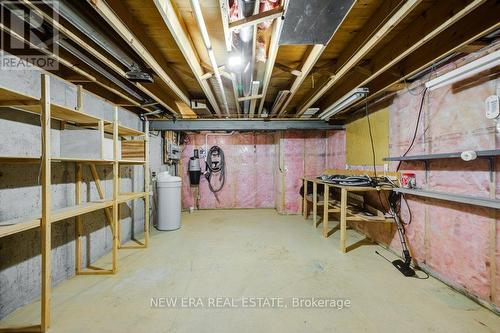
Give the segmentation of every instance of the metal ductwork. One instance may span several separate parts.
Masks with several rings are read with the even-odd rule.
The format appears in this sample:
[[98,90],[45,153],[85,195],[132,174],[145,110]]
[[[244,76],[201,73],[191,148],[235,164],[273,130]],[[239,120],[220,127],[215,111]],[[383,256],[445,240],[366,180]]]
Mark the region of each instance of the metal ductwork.
[[126,76],[129,81],[134,82],[145,82],[152,83],[153,79],[151,75],[142,70],[139,65],[117,46],[112,39],[106,36],[103,32],[96,29],[95,25],[91,23],[81,15],[78,11],[65,1],[58,1],[56,6],[53,1],[52,1],[42,0],[62,17],[69,22],[87,36],[91,40],[98,45],[116,60],[122,64],[127,69]]
[[[255,26],[247,26],[239,29],[239,38],[237,39],[236,48],[240,54],[242,60],[241,70],[237,74],[238,81],[240,89],[240,95],[246,97],[250,96],[252,94],[252,90],[254,71],[254,42]],[[242,18],[252,16],[257,11],[258,13],[259,1],[253,0],[238,0],[238,16]],[[245,115],[248,115],[251,101],[243,101],[243,111]]]

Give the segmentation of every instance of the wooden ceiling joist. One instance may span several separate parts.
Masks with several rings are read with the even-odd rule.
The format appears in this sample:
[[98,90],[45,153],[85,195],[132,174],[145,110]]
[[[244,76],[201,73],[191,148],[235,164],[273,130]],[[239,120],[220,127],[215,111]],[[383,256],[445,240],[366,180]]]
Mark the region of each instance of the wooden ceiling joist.
[[[463,47],[499,29],[500,25],[497,14],[500,10],[500,3],[495,0],[489,0],[458,22],[444,31],[394,66],[394,69],[402,73],[400,78],[395,79],[392,75],[386,72],[379,76],[368,85],[370,92],[369,100],[373,100],[389,89],[393,86],[417,74],[430,67],[438,61],[458,51]],[[361,104],[359,104],[352,107],[355,108]]]
[[115,13],[111,7],[104,1],[92,0],[87,0],[101,17],[117,32],[144,61],[168,86],[181,101],[188,105],[190,104],[190,99],[185,91],[184,91],[177,85],[153,56],[150,52],[141,42],[141,38],[138,38],[123,22]]
[[[358,34],[355,41],[341,54],[338,61],[339,67],[334,76],[332,76],[300,105],[297,115],[299,117],[316,102],[339,80],[349,71],[389,33],[420,4],[423,0],[408,0],[399,5],[400,1],[394,5],[394,1],[383,1],[384,8],[378,10],[376,14]],[[386,17],[387,13],[389,13],[390,17]]]
[[232,31],[248,26],[257,25],[266,21],[281,17],[284,13],[283,6],[279,6],[279,7],[250,16],[244,18],[233,22],[229,23],[229,30]]
[[229,1],[227,0],[219,0],[219,5],[222,21],[222,23],[224,34],[225,43],[227,52],[231,52],[232,48],[233,39],[232,32],[229,28],[229,18],[230,14]]
[[292,84],[291,88],[289,90],[290,92],[285,101],[282,105],[279,110],[273,110],[273,117],[277,112],[280,117],[284,115],[287,107],[290,102],[306,78],[325,49],[326,48],[323,44],[318,44],[311,47],[306,58],[300,68],[301,76],[297,76]]
[[[279,42],[284,23],[284,19],[281,17],[276,19],[275,19],[273,23],[272,32],[266,64],[265,70],[264,77],[262,81],[262,97],[258,109],[258,117],[262,116],[261,115],[268,89],[271,78],[279,47]],[[282,0],[283,10],[285,13],[289,2],[287,1],[283,4]]]
[[[52,26],[62,34],[66,36],[97,59],[122,77],[126,79],[126,74],[124,70],[113,62],[108,58],[77,35],[62,25],[59,20],[56,20],[52,17],[35,6],[31,1],[25,0],[21,0],[23,4],[43,17],[46,21],[51,23]],[[156,101],[161,105],[174,114],[180,114],[170,102],[160,98],[154,94],[142,84],[138,83],[131,83],[151,98]],[[94,82],[89,80],[81,81],[83,80],[71,80],[71,78],[65,78],[69,81],[74,82]],[[146,108],[145,111],[149,111]]]
[[[324,109],[353,89],[364,86],[381,74],[387,72],[394,75],[395,78],[400,79],[402,75],[398,70],[388,70],[407,56],[415,52],[423,45],[432,39],[486,2],[486,0],[477,0],[473,1],[463,0],[459,0],[452,3],[447,1],[440,1],[423,13],[418,18],[418,24],[412,24],[399,35],[371,58],[368,72],[350,76],[348,80],[344,80],[337,88],[333,89],[333,93],[321,103],[320,108]],[[355,66],[356,71],[359,72],[359,66]]]
[[85,78],[90,82],[98,85],[102,88],[115,95],[127,102],[138,107],[141,107],[140,103],[131,98],[124,93],[119,90],[112,88],[110,85],[100,81],[94,76],[90,74],[86,71],[80,68],[68,60],[47,50],[43,49],[36,45],[24,39],[24,37],[20,35],[16,32],[11,29],[0,22],[0,30],[5,32],[22,42],[28,44],[31,49],[39,51],[55,60],[59,64],[69,69],[75,73]]
[[185,29],[183,24],[178,16],[174,7],[170,0],[154,0],[155,5],[161,15],[166,26],[167,26],[191,69],[195,77],[202,89],[210,104],[218,116],[222,116],[221,111],[211,87],[204,77],[204,72],[198,56],[192,43],[192,41]]

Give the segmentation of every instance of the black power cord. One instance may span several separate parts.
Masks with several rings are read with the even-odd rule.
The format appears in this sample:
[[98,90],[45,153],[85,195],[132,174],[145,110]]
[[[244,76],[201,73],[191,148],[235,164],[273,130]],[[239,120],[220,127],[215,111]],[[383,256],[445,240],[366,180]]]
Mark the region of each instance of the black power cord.
[[[209,187],[212,193],[216,193],[222,190],[224,186],[226,178],[226,169],[225,158],[223,150],[218,146],[212,146],[207,153],[206,167],[205,176],[208,182]],[[216,189],[212,183],[212,176],[218,174],[219,174],[219,180],[220,184]]]
[[[420,122],[421,116],[423,109],[424,100],[427,92],[427,88],[426,88],[424,89],[423,89],[418,113],[417,120],[412,140],[409,146],[405,152],[402,156],[405,157],[412,148],[416,140],[417,135]],[[396,171],[399,171],[401,164],[402,161],[399,161]]]

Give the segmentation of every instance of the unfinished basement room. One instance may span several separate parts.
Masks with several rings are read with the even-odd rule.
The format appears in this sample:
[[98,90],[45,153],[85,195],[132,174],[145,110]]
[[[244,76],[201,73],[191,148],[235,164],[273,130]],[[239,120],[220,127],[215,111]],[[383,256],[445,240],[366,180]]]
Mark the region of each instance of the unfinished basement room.
[[500,0],[0,0],[0,332],[86,333],[303,332],[500,332],[500,61]]

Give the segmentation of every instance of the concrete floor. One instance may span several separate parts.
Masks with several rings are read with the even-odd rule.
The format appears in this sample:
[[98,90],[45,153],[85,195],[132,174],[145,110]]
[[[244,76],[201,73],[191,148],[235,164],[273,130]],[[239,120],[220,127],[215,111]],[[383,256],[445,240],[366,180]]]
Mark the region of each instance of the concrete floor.
[[[232,332],[330,332],[336,329],[345,332],[500,332],[500,317],[432,278],[425,280],[405,278],[388,263],[373,253],[377,250],[388,257],[394,257],[377,245],[365,245],[343,255],[338,251],[339,233],[326,239],[300,216],[280,216],[273,210],[221,210],[217,211],[201,211],[183,215],[183,228],[173,232],[155,232],[148,250],[120,250],[119,273],[115,276],[85,276],[72,278],[54,288],[51,332]],[[210,297],[233,297],[237,308],[151,308],[151,297],[201,297],[200,302],[207,306]],[[343,309],[291,308],[292,297],[307,298],[313,297],[350,300],[352,305]],[[39,302],[20,308],[2,321],[2,326],[38,322]],[[242,297],[278,297],[288,308],[241,308]],[[363,236],[349,229],[349,241],[362,240]],[[109,264],[109,255],[100,260],[97,264]]]

